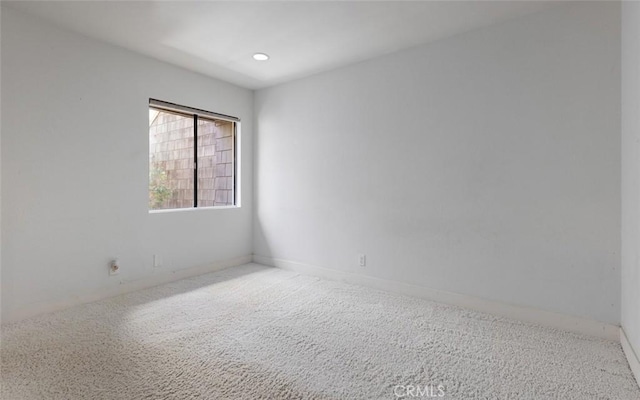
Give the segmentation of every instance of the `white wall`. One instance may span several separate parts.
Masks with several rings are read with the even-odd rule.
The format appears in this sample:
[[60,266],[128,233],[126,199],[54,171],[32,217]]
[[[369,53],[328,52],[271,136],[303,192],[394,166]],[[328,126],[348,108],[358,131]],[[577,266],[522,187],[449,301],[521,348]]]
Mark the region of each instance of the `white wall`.
[[[250,255],[252,250],[252,92],[59,29],[8,8],[2,7],[2,167],[2,321],[10,320],[46,309],[52,304],[73,303],[75,299],[86,299],[97,293],[113,292],[124,283],[143,285],[159,275],[169,276],[171,271],[223,262]],[[239,117],[242,121],[242,209],[185,211],[159,214],[148,214],[148,101],[150,97]],[[115,255],[121,260],[122,271],[118,277],[108,278],[108,262]],[[164,267],[153,269],[152,254],[163,255]]]
[[[2,267],[2,252],[1,227],[0,230],[0,324],[2,320]],[[1,155],[2,153],[0,144],[0,227],[2,226],[1,221],[1,200],[2,196],[1,171],[2,159]],[[1,133],[2,129],[2,125],[1,123],[2,119],[1,112],[2,108],[1,103],[1,94],[2,80],[0,79],[0,143],[2,135]],[[0,23],[2,16],[2,7],[0,7]],[[0,76],[1,78],[1,54],[0,50]],[[2,42],[1,37],[1,28],[0,31],[0,43]]]
[[[259,257],[276,258],[522,305],[615,323],[620,321],[620,6],[614,3],[566,4],[565,6],[367,62],[257,92],[255,100],[256,140],[254,253]],[[368,254],[366,268],[356,265],[359,252]]]
[[622,8],[622,290],[621,323],[630,343],[635,349],[637,355],[640,350],[640,154],[639,150],[640,140],[640,2],[624,2]]

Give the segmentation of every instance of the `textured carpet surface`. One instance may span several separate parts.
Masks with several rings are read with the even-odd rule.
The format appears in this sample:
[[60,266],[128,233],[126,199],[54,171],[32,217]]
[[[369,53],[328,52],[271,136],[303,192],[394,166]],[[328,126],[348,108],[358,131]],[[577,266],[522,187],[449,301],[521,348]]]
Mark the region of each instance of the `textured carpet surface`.
[[82,306],[3,327],[1,349],[0,399],[365,399],[430,398],[459,399],[640,399],[640,393],[618,343],[569,333],[445,305],[250,264]]

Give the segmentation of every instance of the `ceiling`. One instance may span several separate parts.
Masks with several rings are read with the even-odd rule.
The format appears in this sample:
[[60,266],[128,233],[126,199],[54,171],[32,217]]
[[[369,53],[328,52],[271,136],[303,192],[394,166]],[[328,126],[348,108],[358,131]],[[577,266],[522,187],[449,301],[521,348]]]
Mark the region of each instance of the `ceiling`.
[[[68,29],[195,71],[251,89],[258,89],[365,60],[549,8],[554,2],[526,1],[424,1],[420,2],[388,1],[367,2],[359,1],[260,1],[256,2],[118,1],[23,1],[9,3],[11,7],[43,18]],[[254,52],[264,52],[271,56],[270,61],[260,62],[251,59]]]

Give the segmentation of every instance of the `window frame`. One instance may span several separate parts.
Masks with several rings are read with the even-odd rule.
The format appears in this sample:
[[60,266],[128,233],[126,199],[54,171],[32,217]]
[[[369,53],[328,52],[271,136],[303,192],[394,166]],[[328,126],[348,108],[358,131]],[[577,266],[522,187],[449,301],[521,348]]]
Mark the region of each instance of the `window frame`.
[[[176,114],[185,117],[193,118],[193,177],[194,181],[193,194],[194,199],[191,207],[170,208],[162,209],[148,209],[149,213],[157,213],[183,211],[205,209],[218,209],[239,208],[238,162],[239,156],[238,151],[239,149],[237,141],[241,120],[236,117],[168,102],[150,98],[148,106],[149,110],[154,110]],[[233,172],[233,200],[232,204],[198,207],[198,123],[200,119],[213,122],[217,120],[227,121],[233,123],[232,142]]]

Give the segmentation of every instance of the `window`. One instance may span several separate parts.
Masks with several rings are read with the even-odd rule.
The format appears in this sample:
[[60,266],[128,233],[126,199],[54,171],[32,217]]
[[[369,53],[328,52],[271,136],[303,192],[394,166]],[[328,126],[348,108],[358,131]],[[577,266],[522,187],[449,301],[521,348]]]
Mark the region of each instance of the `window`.
[[228,206],[236,205],[236,133],[239,122],[237,118],[150,99],[149,104],[149,210]]

